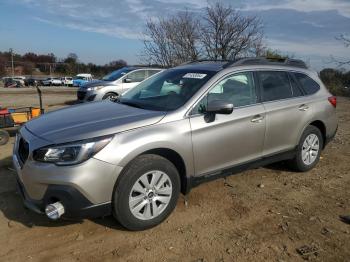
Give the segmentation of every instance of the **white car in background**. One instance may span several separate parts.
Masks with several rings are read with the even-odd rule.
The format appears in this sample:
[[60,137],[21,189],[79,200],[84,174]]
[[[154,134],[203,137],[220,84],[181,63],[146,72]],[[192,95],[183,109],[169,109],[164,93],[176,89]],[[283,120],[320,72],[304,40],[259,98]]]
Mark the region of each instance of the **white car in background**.
[[62,85],[67,86],[73,86],[73,78],[71,77],[61,77],[61,81]]
[[62,82],[60,78],[48,77],[50,78],[46,78],[48,79],[42,81],[42,84],[45,86],[58,86],[62,85]]
[[76,76],[73,80],[73,86],[75,87],[79,87],[87,83],[92,81],[93,80],[93,76],[91,74],[87,73],[84,73],[80,74],[76,75]]
[[136,67],[124,67],[112,72],[104,77],[100,80],[92,81],[92,82],[81,85],[77,92],[78,101],[83,102],[99,101],[107,99],[113,101],[128,90],[134,87],[144,80],[159,72],[164,69],[158,68]]

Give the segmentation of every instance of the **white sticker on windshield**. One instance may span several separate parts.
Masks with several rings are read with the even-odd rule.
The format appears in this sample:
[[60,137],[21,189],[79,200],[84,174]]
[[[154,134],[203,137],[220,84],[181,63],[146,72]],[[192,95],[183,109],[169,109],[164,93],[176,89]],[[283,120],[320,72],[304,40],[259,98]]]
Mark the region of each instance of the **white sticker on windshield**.
[[195,73],[187,73],[182,77],[185,78],[189,78],[200,79],[204,79],[202,78],[206,77],[207,74]]

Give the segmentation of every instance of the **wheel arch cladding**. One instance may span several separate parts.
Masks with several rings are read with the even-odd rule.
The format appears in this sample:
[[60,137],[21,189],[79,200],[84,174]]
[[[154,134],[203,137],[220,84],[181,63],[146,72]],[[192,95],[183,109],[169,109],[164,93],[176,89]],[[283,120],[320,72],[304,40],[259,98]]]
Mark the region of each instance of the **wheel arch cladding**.
[[318,120],[311,122],[310,125],[314,126],[319,129],[322,135],[323,143],[323,147],[325,147],[326,135],[326,128],[325,124],[321,121],[319,120]]
[[187,177],[186,166],[184,161],[180,154],[179,154],[175,151],[171,149],[165,148],[156,148],[144,152],[139,155],[152,154],[158,155],[162,157],[163,157],[172,163],[178,171],[179,175],[180,175],[181,187],[181,193],[186,194],[188,180]]

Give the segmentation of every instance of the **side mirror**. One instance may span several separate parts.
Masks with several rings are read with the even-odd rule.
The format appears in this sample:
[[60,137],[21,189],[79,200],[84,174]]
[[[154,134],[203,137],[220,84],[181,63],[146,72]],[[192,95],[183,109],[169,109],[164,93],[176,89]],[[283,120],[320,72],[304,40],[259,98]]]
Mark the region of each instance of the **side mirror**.
[[231,114],[233,110],[233,104],[228,102],[224,100],[214,100],[210,102],[209,103],[206,110],[207,113],[216,114]]
[[214,121],[215,119],[215,115],[218,114],[231,114],[233,110],[233,104],[228,102],[224,100],[214,100],[210,102],[209,101],[207,108],[206,107],[204,118],[205,122],[209,123]]
[[133,81],[129,78],[126,78],[122,81],[125,83],[130,83]]

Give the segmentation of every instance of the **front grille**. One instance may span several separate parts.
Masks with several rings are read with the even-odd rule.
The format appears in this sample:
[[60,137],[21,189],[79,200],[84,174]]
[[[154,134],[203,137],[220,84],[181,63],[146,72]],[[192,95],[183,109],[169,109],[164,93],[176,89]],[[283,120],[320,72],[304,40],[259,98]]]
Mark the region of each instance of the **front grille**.
[[86,94],[86,92],[84,91],[77,91],[77,96],[78,100],[83,100],[85,98]]
[[18,155],[20,159],[23,164],[25,163],[28,157],[29,153],[29,144],[22,138],[20,138],[18,145]]

